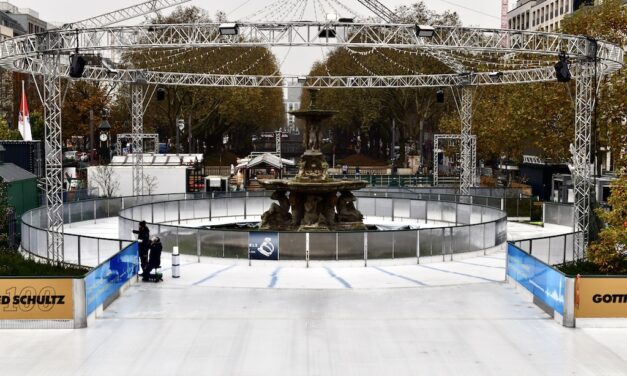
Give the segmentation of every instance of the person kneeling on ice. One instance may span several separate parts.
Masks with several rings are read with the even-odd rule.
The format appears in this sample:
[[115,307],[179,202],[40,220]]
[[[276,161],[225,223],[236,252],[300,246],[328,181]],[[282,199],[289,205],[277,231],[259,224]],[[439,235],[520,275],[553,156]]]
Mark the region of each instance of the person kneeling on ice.
[[153,237],[150,245],[150,249],[148,262],[142,278],[143,281],[150,281],[150,272],[160,266],[162,248],[163,248],[159,237]]

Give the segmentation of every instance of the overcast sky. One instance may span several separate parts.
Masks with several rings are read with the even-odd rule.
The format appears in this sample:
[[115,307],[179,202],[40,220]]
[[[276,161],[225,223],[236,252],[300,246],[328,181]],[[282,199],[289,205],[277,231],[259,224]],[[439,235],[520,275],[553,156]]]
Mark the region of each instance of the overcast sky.
[[[30,8],[38,12],[43,20],[54,23],[61,24],[80,20],[143,2],[140,0],[127,0],[85,1],[81,2],[74,0],[10,0],[9,2],[19,7]],[[423,0],[430,9],[440,12],[448,9],[458,12],[464,25],[496,28],[500,27],[501,0]],[[193,0],[185,5],[191,4],[206,10],[213,16],[218,10],[227,13],[230,19],[246,19],[275,2],[277,0],[233,0],[227,1],[205,0]],[[287,49],[276,49],[275,52],[279,61],[285,60],[281,70],[285,74],[306,74],[314,61],[320,59],[324,53],[321,49],[309,48],[293,48],[287,55]],[[336,5],[338,1],[361,16],[370,16],[369,10],[364,7],[356,0],[316,0],[317,4],[322,4],[329,13],[333,13],[331,5],[338,9],[340,16],[344,16],[341,6]],[[381,0],[386,5],[392,9],[399,5],[407,5],[417,2],[410,0]],[[303,19],[308,20],[315,20],[313,5],[306,7]],[[286,11],[291,6],[298,4],[301,0],[284,0]],[[284,10],[278,10],[271,13],[279,17],[283,14]],[[516,0],[510,0],[510,9],[514,4]],[[252,17],[252,20],[258,21],[261,19]],[[286,16],[295,19],[300,17]],[[310,5],[315,2],[311,0]]]

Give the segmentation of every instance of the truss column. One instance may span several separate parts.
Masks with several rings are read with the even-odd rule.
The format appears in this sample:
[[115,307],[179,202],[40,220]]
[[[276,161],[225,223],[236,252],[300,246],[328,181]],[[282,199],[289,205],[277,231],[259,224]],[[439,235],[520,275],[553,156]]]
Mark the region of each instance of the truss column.
[[473,95],[471,87],[463,87],[460,89],[461,95],[461,106],[460,110],[461,124],[461,161],[460,184],[460,195],[469,195],[470,189],[473,185],[473,178],[472,173],[473,169],[472,164],[473,155],[472,150],[472,107]]
[[471,144],[472,142],[471,151],[472,155],[471,159],[471,163],[472,185],[473,187],[479,185],[478,179],[478,175],[477,171],[478,167],[477,160],[477,140],[476,136],[471,136]]
[[438,161],[439,157],[439,142],[440,138],[436,135],[434,138],[433,162],[433,186],[438,186],[439,182],[439,165]]
[[594,63],[582,63],[580,73],[577,79],[576,88],[575,131],[575,138],[573,154],[573,173],[575,202],[574,203],[574,222],[576,231],[582,231],[582,236],[576,237],[574,253],[577,260],[584,257],[589,238],[591,207],[591,174],[591,150],[592,116],[594,103],[593,86]]
[[143,183],[144,179],[143,164],[143,134],[144,94],[145,96],[144,88],[138,84],[131,85],[132,109],[132,137],[133,165],[133,193],[137,196],[143,195]]
[[44,87],[45,148],[45,180],[46,184],[45,189],[47,213],[47,258],[55,262],[64,262],[63,219],[63,181],[62,158],[62,130],[60,77],[59,70],[60,59],[58,55],[44,55],[44,61],[45,73],[43,77]]

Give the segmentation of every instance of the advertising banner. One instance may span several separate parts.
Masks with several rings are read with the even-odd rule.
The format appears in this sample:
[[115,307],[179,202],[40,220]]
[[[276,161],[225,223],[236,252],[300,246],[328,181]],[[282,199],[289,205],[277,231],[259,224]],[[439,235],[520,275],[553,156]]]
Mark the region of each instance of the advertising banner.
[[511,244],[508,244],[508,256],[507,275],[529,290],[532,294],[554,310],[562,315],[564,314],[564,307],[565,277],[560,273]]
[[575,311],[575,316],[579,318],[627,318],[627,278],[579,278],[576,282]]
[[0,320],[73,320],[73,279],[0,279]]
[[251,232],[249,235],[249,258],[255,260],[279,260],[279,233]]
[[138,275],[139,269],[139,263],[138,244],[134,243],[89,273],[85,279],[85,283],[87,306],[87,315],[92,313],[112,296],[118,293],[121,287],[130,280]]

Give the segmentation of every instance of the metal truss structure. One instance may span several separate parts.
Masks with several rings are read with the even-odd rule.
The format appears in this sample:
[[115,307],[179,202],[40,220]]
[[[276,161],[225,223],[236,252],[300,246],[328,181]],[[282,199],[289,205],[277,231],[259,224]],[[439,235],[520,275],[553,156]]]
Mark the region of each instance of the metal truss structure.
[[[63,257],[62,219],[63,215],[62,199],[60,79],[70,79],[67,55],[78,52],[84,54],[123,56],[122,52],[187,49],[312,46],[352,48],[389,48],[436,57],[454,70],[456,74],[376,76],[327,76],[307,77],[304,86],[297,77],[234,75],[138,70],[121,62],[114,66],[87,66],[82,79],[133,85],[133,144],[135,152],[141,149],[144,91],[136,84],[153,85],[234,87],[377,88],[442,87],[464,87],[463,91],[474,86],[554,81],[553,60],[562,52],[571,62],[571,71],[577,80],[577,101],[575,154],[576,218],[582,231],[587,233],[590,210],[589,191],[590,115],[593,104],[590,65],[591,56],[595,56],[601,76],[622,68],[624,52],[620,47],[606,42],[589,40],[585,37],[530,31],[454,27],[436,27],[432,38],[417,37],[416,25],[395,23],[281,22],[236,23],[237,35],[221,35],[218,23],[171,24],[167,25],[109,26],[122,21],[186,2],[182,0],[154,0],[43,33],[20,36],[0,42],[0,67],[13,71],[44,76],[44,94],[46,125],[46,193],[49,216],[48,246],[51,259],[61,261]],[[512,55],[531,57],[543,63],[538,68],[495,72],[476,71],[455,65],[459,55],[471,55],[475,60],[487,56],[486,60]],[[464,128],[462,143],[464,166],[462,179],[463,191],[471,185],[468,164],[476,165],[469,154],[469,122]],[[393,20],[393,15],[380,7],[377,1],[360,1],[376,14],[387,14],[387,19]],[[134,191],[141,192],[141,156],[136,162],[134,173]],[[335,37],[321,34],[319,30],[333,28]],[[462,95],[462,103],[472,106],[470,95]],[[462,106],[462,119],[468,119],[471,111]],[[577,248],[580,256],[587,240],[587,236]]]
[[576,83],[575,136],[573,155],[574,205],[574,216],[575,230],[583,232],[581,237],[575,237],[574,251],[576,260],[583,258],[589,239],[591,209],[592,167],[591,153],[592,115],[595,102],[593,86],[595,68],[594,63],[588,62],[582,65],[582,73]]
[[[475,180],[473,176],[473,171],[476,166],[476,160],[473,165],[472,136],[471,137],[472,127],[472,113],[473,95],[472,88],[468,87],[460,87],[459,109],[461,124],[461,160],[460,183],[460,195],[469,195],[470,189],[474,184]],[[476,155],[476,149],[474,154]]]
[[[159,151],[159,134],[141,134],[140,136],[142,141],[149,140],[153,140],[154,144],[154,148],[152,152],[158,155]],[[122,147],[122,140],[132,140],[133,134],[117,134],[116,139],[117,137],[116,148],[116,155],[122,155],[123,150]],[[144,150],[145,153],[149,151]]]
[[143,195],[143,183],[144,179],[143,166],[143,129],[144,103],[145,91],[141,84],[132,84],[131,88],[132,136],[133,173],[133,189],[134,195],[139,196]]
[[62,29],[82,29],[103,27],[120,23],[121,22],[139,17],[168,8],[186,3],[192,0],[151,0],[139,4],[80,21],[63,25]]
[[63,233],[63,188],[62,147],[63,143],[62,136],[61,98],[61,82],[58,69],[60,56],[56,54],[51,54],[43,57],[45,68],[45,73],[43,77],[44,96],[45,138],[45,163],[46,185],[45,189],[48,225],[47,240],[48,259],[57,262],[64,262]]
[[[462,135],[444,134],[434,134],[434,143],[433,174],[433,185],[438,187],[439,181],[439,172],[438,155],[440,151],[439,147],[441,140],[459,140],[461,145]],[[471,162],[472,160],[471,173],[474,179],[476,179],[477,173],[477,137],[471,134],[470,139]]]

